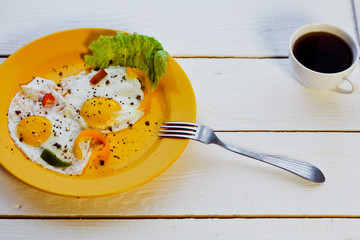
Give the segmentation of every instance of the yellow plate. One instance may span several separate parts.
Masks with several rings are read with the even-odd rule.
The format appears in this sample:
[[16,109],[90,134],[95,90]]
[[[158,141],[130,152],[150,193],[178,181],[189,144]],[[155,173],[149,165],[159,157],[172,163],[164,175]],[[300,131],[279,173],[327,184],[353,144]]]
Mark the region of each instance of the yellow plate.
[[159,86],[152,92],[150,112],[143,117],[131,128],[120,132],[111,138],[116,143],[108,164],[104,167],[93,164],[87,167],[83,175],[79,176],[68,176],[45,169],[27,159],[23,153],[17,149],[9,135],[6,115],[12,98],[20,88],[20,84],[25,84],[29,82],[36,76],[52,79],[56,82],[62,77],[79,73],[84,70],[88,70],[83,60],[84,55],[89,54],[88,45],[102,35],[116,35],[117,30],[105,29],[86,28],[63,31],[49,35],[29,43],[10,56],[0,67],[0,80],[2,84],[0,88],[0,109],[2,117],[0,121],[0,162],[3,167],[19,179],[32,186],[44,191],[61,195],[81,197],[88,197],[113,194],[126,191],[139,186],[155,178],[169,167],[179,156],[188,144],[188,140],[172,139],[161,139],[156,136],[162,121],[183,121],[194,122],[196,115],[196,106],[194,93],[189,80],[184,72],[174,59],[170,58],[165,77],[161,79]]

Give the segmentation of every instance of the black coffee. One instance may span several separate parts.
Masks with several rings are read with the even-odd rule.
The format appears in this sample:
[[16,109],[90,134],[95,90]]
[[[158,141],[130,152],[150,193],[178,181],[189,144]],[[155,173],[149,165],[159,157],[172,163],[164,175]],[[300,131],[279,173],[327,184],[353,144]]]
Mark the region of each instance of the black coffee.
[[314,33],[309,33],[299,38],[295,43],[293,47],[293,51],[294,55],[299,62],[306,67],[312,70],[323,73],[335,73],[340,72],[350,67],[353,61],[353,55],[350,47],[344,40],[337,36],[329,33],[323,32],[312,32]]

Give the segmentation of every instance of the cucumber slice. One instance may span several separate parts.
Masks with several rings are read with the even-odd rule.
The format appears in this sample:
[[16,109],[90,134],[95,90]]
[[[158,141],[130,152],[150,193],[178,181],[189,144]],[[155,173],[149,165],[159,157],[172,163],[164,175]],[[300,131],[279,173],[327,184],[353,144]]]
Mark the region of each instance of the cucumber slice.
[[40,157],[50,165],[56,167],[68,167],[72,165],[72,163],[66,162],[57,157],[53,152],[47,149],[44,149],[40,156]]

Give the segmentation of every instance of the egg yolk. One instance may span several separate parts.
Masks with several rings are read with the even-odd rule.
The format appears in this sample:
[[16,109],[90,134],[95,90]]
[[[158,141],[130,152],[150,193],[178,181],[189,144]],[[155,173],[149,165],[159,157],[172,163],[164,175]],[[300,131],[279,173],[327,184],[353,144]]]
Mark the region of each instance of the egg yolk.
[[108,124],[112,122],[119,114],[121,110],[121,104],[116,101],[110,98],[102,97],[95,97],[90,99],[89,99],[82,105],[81,109],[80,114],[88,125],[89,127],[102,129],[106,128]]
[[17,133],[20,141],[33,146],[38,146],[42,144],[44,142],[50,137],[52,129],[52,125],[50,121],[45,117],[41,116],[28,116],[20,121],[17,126]]

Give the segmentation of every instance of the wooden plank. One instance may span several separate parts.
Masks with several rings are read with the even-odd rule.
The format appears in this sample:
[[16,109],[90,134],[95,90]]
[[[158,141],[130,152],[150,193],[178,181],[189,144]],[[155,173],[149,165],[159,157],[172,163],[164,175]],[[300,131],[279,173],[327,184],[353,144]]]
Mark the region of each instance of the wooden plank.
[[[360,95],[359,88],[352,94],[340,94],[333,91],[319,91],[306,88],[296,80],[289,66],[288,59],[177,59],[187,74],[193,86],[197,101],[197,122],[211,126],[215,129],[238,130],[360,130],[360,103],[359,99]],[[358,67],[350,77],[358,86],[360,75]]]
[[[360,92],[358,87],[354,94],[341,94],[331,91],[318,91],[306,88],[296,80],[288,64],[288,59],[215,59],[199,58],[183,59],[176,59],[187,74],[193,86],[197,102],[197,121],[220,130],[262,130],[271,131],[275,130],[318,131],[328,130],[335,131],[360,131],[360,102]],[[360,72],[358,67],[350,77],[358,86],[360,79]]]
[[268,133],[250,132],[240,133],[218,133],[219,137],[227,143],[267,153],[286,156],[310,162],[322,169],[327,179],[324,184],[315,184],[280,169],[230,152],[213,145],[208,146],[194,141],[190,143],[179,159],[164,173],[151,182],[131,191],[112,196],[93,198],[73,198],[57,196],[39,191],[20,182],[2,169],[0,169],[0,187],[1,191],[0,206],[0,216],[65,217],[113,217],[174,216],[183,217],[202,216],[206,217],[225,216],[229,217],[234,216],[252,217],[273,216],[277,217],[292,216],[301,217],[305,216],[354,217],[360,217],[360,194],[356,186],[360,185],[360,175],[358,170],[360,150],[358,146],[360,135],[356,133]]
[[149,220],[0,220],[2,233],[2,239],[10,239],[14,240],[31,238],[40,240],[57,239],[171,239],[175,240],[180,239],[206,239],[210,240],[215,239],[251,239],[258,240],[262,239],[271,240],[285,239],[302,240],[327,240],[350,239],[359,239],[360,235],[360,219],[151,219]]
[[217,1],[185,0],[170,1],[163,0],[145,1],[123,1],[114,0],[94,1],[84,0],[74,1],[70,0],[52,1],[32,0],[34,1],[18,0],[15,5],[10,1],[2,1],[0,12],[1,29],[0,42],[0,55],[12,53],[28,42],[54,32],[68,29],[84,27],[98,27],[109,28],[155,36],[172,55],[179,56],[288,56],[288,40],[294,30],[305,24],[316,22],[333,24],[343,28],[355,36],[356,32],[353,10],[352,0],[304,0],[300,1],[274,0],[258,0],[247,3],[240,1]]

